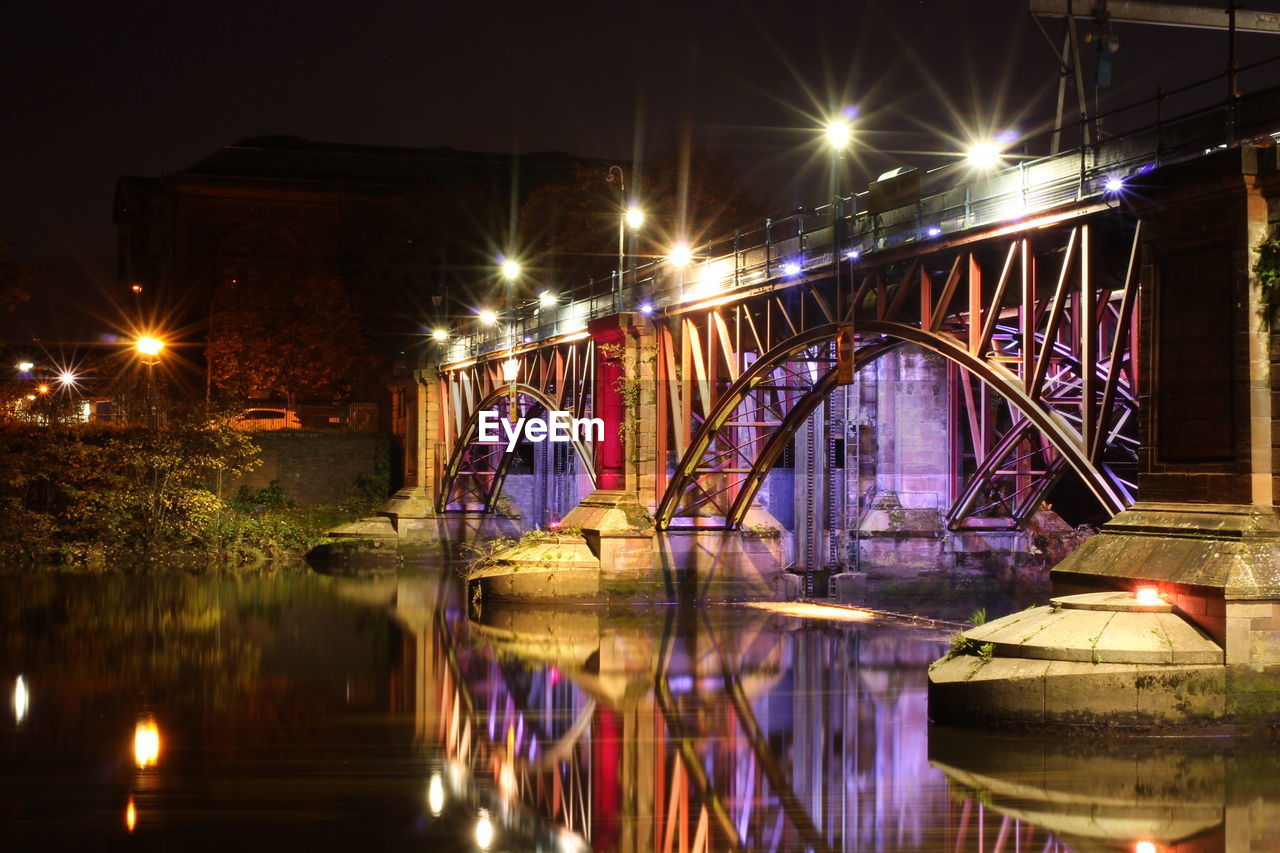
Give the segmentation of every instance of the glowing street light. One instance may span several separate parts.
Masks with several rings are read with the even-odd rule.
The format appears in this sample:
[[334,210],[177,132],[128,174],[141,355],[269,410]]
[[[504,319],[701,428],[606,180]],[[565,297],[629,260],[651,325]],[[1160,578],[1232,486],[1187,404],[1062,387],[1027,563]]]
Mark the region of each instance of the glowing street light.
[[1125,187],[1124,179],[1118,176],[1111,176],[1106,179],[1104,186],[1105,191],[1112,194],[1121,192]]
[[686,243],[677,243],[671,250],[668,256],[668,261],[674,266],[678,268],[682,268],[688,265],[692,259],[692,254],[690,249]]
[[42,395],[45,395],[49,393],[50,389],[47,384],[42,384],[37,388],[37,392]]
[[483,309],[478,312],[478,319],[482,326],[491,326],[497,323],[497,313],[489,309]]
[[848,122],[838,118],[828,123],[825,129],[825,138],[829,146],[837,150],[846,148],[851,140],[852,136],[852,128]]
[[966,153],[966,158],[971,166],[980,169],[989,169],[998,165],[1001,159],[1001,148],[993,142],[981,142],[971,146]]
[[521,275],[521,266],[517,261],[510,259],[505,259],[501,265],[501,274],[508,282],[513,282]]
[[638,207],[632,206],[627,208],[624,217],[625,223],[627,227],[634,231],[639,229],[643,225],[645,217],[644,211]]
[[29,361],[23,361],[16,364],[16,369],[20,372],[24,373],[32,371],[35,365]]
[[438,342],[443,342],[448,340],[449,335],[448,331],[442,328],[437,328],[432,331],[431,335],[432,339]]
[[56,379],[64,388],[74,386],[78,380],[77,374],[70,370],[62,370]]
[[136,340],[134,346],[137,352],[144,355],[153,357],[159,355],[166,345],[163,341],[151,336],[142,336]]
[[556,294],[549,290],[539,293],[539,306],[543,309],[548,309],[558,305],[558,298]]

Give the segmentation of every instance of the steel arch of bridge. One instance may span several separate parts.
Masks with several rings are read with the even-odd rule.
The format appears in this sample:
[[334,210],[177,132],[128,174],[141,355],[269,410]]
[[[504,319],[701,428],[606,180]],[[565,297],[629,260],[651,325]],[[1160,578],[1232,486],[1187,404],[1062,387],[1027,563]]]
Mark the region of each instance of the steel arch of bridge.
[[[1020,224],[935,245],[909,247],[874,265],[846,264],[850,277],[838,288],[831,277],[763,288],[733,302],[703,304],[667,320],[658,341],[670,396],[671,444],[679,458],[656,514],[659,527],[672,528],[692,516],[700,527],[721,518],[725,528],[738,528],[765,478],[804,421],[837,385],[840,329],[852,327],[863,345],[845,354],[857,369],[902,342],[916,343],[960,368],[957,385],[975,468],[953,495],[946,517],[951,527],[996,505],[1018,524],[1027,520],[1065,465],[1077,473],[1106,510],[1116,513],[1133,501],[1136,460],[1136,314],[1139,224],[1110,213],[1106,235],[1100,233],[1101,215]],[[1001,417],[971,377],[1000,396],[1010,408]]]
[[[505,452],[505,442],[494,444],[478,441],[479,414],[498,409],[500,414],[509,414],[513,408],[526,414],[534,405],[550,410],[569,411],[575,419],[591,417],[595,382],[594,343],[583,335],[538,346],[527,346],[496,357],[448,367],[440,376],[440,398],[442,402],[441,443],[451,451],[441,476],[437,502],[437,511],[476,509],[493,511],[514,455]],[[571,444],[595,484],[596,478],[594,447],[575,438]]]

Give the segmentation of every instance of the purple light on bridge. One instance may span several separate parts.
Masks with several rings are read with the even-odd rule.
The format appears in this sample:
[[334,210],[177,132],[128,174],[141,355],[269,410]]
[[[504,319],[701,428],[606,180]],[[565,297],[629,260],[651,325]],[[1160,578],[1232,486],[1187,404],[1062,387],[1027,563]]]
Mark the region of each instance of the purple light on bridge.
[[654,309],[652,304],[648,302],[643,302],[639,307],[640,312],[644,315],[648,316],[652,315]]
[[1106,179],[1104,186],[1105,191],[1109,193],[1119,193],[1124,189],[1125,185],[1123,178],[1116,176],[1111,176]]
[[934,226],[930,226],[926,232],[927,236],[931,237],[935,237],[940,236],[942,232],[940,227]]
[[801,267],[799,263],[793,262],[788,262],[783,265],[782,270],[785,275],[790,276],[797,276],[801,271]]
[[849,251],[845,253],[845,258],[851,260],[857,260],[860,256],[860,250],[854,249]]

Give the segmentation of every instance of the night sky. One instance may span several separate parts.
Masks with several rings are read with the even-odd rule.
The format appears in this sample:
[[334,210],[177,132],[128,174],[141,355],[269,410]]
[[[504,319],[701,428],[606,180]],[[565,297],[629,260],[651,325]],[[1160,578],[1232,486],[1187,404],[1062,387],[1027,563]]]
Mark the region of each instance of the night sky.
[[[895,165],[937,166],[972,133],[1042,130],[1052,114],[1057,75],[1054,59],[1021,0],[847,0],[843,2],[544,3],[239,0],[198,4],[169,2],[25,3],[7,8],[0,38],[0,235],[13,239],[12,254],[36,274],[32,300],[0,321],[3,341],[87,339],[112,325],[115,259],[112,196],[116,176],[171,173],[242,137],[285,133],[321,141],[505,151],[559,150],[587,156],[628,158],[687,139],[729,152],[755,196],[780,212],[825,201],[815,129],[832,110],[856,106],[859,183]],[[1120,104],[1221,71],[1227,58],[1225,34],[1120,25],[1113,86],[1101,93],[1104,103]],[[1242,62],[1280,51],[1280,37],[1240,36]],[[1250,7],[1280,11],[1280,0],[1256,0]],[[1045,22],[1058,39],[1062,22]]]

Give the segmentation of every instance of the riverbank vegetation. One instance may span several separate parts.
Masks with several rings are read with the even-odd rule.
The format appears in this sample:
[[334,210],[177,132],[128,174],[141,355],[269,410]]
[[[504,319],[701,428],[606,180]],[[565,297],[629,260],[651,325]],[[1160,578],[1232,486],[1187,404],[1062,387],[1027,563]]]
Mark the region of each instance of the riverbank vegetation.
[[249,435],[197,418],[172,420],[160,427],[90,425],[71,426],[0,423],[0,570],[52,566],[97,570],[133,570],[159,564],[197,569],[264,567],[296,559],[321,542],[327,530],[368,512],[379,496],[370,494],[335,507],[296,507],[275,486],[224,496],[220,484],[255,468],[259,452]]

